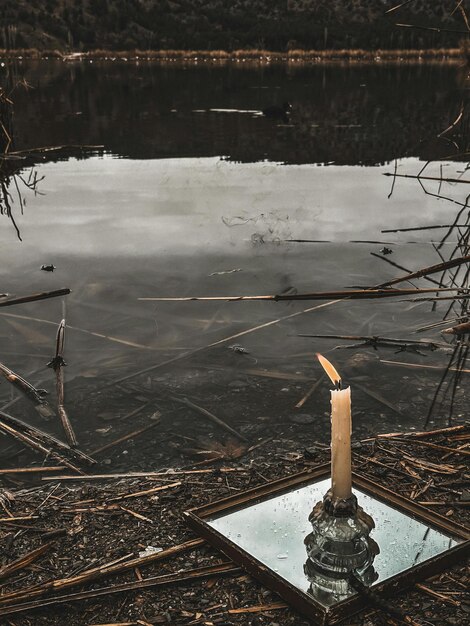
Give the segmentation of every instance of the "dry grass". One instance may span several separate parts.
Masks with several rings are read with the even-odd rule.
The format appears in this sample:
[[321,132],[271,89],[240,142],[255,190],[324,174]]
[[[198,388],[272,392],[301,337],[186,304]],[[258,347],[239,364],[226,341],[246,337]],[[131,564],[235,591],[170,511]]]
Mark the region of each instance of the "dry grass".
[[445,49],[383,50],[347,49],[335,50],[313,50],[295,49],[283,52],[260,49],[243,49],[230,52],[223,50],[136,50],[117,51],[98,49],[82,53],[53,50],[22,49],[18,50],[0,50],[0,58],[29,58],[34,59],[55,58],[67,60],[79,59],[130,60],[145,60],[163,62],[175,62],[180,61],[189,62],[236,63],[245,62],[261,64],[269,63],[290,62],[318,63],[331,62],[372,62],[376,63],[385,62],[407,62],[412,63],[428,61],[441,62],[455,62],[470,56],[469,47],[466,43],[459,48]]

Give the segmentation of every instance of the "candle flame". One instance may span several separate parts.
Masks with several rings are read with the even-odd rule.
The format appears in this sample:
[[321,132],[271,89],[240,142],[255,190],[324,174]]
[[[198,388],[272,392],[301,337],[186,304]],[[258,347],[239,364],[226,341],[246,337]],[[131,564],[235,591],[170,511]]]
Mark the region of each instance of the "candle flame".
[[328,376],[334,385],[337,386],[341,383],[341,377],[333,365],[324,357],[318,353],[316,355],[321,365]]

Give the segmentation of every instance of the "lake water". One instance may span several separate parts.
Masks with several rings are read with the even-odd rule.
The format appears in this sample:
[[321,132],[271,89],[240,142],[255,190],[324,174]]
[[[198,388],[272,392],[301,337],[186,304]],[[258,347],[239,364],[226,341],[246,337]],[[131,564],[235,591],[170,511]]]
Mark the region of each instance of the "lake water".
[[[394,349],[360,347],[333,351],[334,346],[361,342],[297,336],[301,334],[358,335],[444,342],[440,327],[415,335],[416,329],[442,320],[450,304],[395,300],[326,302],[155,302],[138,300],[149,297],[224,296],[297,293],[376,285],[406,272],[389,264],[389,260],[411,271],[466,252],[456,244],[463,230],[454,229],[438,253],[435,248],[446,229],[383,234],[381,230],[453,223],[465,195],[465,184],[397,178],[391,197],[392,173],[416,175],[428,159],[436,160],[426,170],[427,177],[465,177],[465,164],[453,155],[466,149],[466,121],[442,138],[436,138],[457,117],[464,93],[464,69],[452,66],[197,67],[161,66],[148,63],[24,61],[0,68],[26,80],[31,89],[15,89],[14,135],[16,149],[63,145],[104,145],[79,157],[39,162],[34,168],[40,180],[36,195],[19,182],[25,205],[21,215],[17,200],[15,214],[22,242],[5,216],[1,219],[1,290],[18,295],[64,287],[73,289],[68,297],[0,310],[1,361],[49,391],[54,406],[54,376],[44,365],[53,355],[57,323],[66,316],[66,405],[80,440],[88,451],[146,423],[157,408],[163,416],[159,432],[132,443],[134,453],[145,449],[145,467],[168,461],[156,443],[163,432],[167,439],[218,431],[186,407],[179,407],[171,398],[184,396],[215,413],[254,442],[277,431],[300,441],[307,436],[324,441],[328,438],[328,381],[299,409],[294,408],[320,373],[314,354],[319,351],[333,360],[353,389],[356,437],[369,432],[422,428],[443,367],[449,362],[451,350],[395,353]],[[60,427],[53,421],[46,425],[23,398],[7,410],[60,435]],[[262,108],[288,100],[294,105],[289,121],[264,118]],[[450,390],[443,404],[432,413],[431,425],[447,425]],[[127,466],[121,445],[111,451],[112,467]],[[462,419],[463,396],[459,385],[455,399],[454,420]],[[400,361],[439,369],[410,369],[383,361]],[[298,413],[315,417],[314,425],[298,426]],[[3,403],[10,401],[10,389],[1,383]],[[54,273],[41,272],[42,264],[55,264]],[[427,288],[433,284],[422,280],[413,284]]]

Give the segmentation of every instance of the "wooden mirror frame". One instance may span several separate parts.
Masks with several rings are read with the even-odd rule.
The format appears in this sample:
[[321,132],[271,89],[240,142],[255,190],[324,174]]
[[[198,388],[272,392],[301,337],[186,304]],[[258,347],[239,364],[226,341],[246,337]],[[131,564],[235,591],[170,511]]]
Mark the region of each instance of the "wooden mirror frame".
[[[296,610],[323,626],[337,623],[367,606],[367,600],[357,594],[330,607],[325,607],[290,583],[208,524],[208,519],[251,506],[259,502],[303,486],[326,479],[330,476],[330,463],[311,470],[273,481],[246,491],[203,506],[192,509],[184,513],[187,523],[201,536],[268,588],[274,591]],[[368,495],[445,534],[461,543],[372,587],[373,591],[384,596],[393,596],[399,591],[452,565],[470,553],[470,533],[466,528],[407,499],[358,474],[353,473],[353,485]]]

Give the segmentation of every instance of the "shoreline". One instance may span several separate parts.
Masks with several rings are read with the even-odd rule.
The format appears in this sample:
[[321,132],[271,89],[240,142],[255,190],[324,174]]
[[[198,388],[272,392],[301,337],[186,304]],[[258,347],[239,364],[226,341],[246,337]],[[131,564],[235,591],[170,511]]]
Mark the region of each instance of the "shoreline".
[[275,63],[299,64],[348,63],[352,64],[363,63],[371,64],[398,63],[416,64],[427,63],[439,63],[454,64],[466,62],[466,51],[461,48],[440,49],[377,50],[350,49],[338,50],[291,50],[287,52],[271,51],[261,49],[228,51],[220,50],[126,50],[118,51],[98,49],[85,52],[73,51],[25,49],[6,50],[0,48],[0,59],[13,60],[45,60],[54,59],[66,61],[82,61],[91,60],[136,62],[145,61],[161,63],[210,63],[215,65],[246,63],[263,65]]

